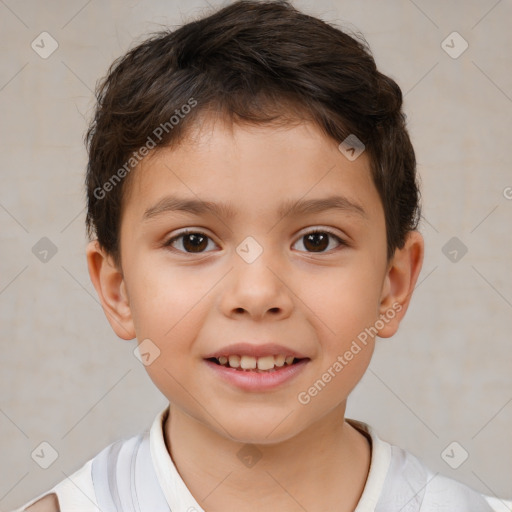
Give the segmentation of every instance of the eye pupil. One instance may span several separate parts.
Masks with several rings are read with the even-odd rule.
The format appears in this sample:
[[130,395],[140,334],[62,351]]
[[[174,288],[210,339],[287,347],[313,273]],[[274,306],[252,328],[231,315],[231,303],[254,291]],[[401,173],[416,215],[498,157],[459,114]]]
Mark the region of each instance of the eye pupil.
[[[183,241],[183,245],[185,249],[189,252],[199,252],[206,247],[207,243],[205,244],[207,237],[200,234],[196,234],[192,233],[193,234],[188,234],[184,236]],[[191,246],[187,243],[191,241]],[[189,251],[190,247],[193,249]]]
[[328,246],[329,242],[328,238],[330,237],[326,233],[322,233],[318,232],[319,233],[311,233],[305,236],[307,242],[304,246],[309,249],[307,246],[311,242],[314,251],[324,251]]

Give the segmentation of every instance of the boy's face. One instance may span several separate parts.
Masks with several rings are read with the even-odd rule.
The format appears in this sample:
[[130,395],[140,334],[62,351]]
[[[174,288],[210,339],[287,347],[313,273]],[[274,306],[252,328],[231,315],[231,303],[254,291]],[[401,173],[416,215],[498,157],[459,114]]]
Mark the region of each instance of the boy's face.
[[[346,398],[367,369],[374,347],[374,338],[364,328],[377,328],[381,337],[391,336],[397,329],[421,265],[422,239],[416,232],[416,267],[410,265],[411,252],[399,259],[397,269],[387,265],[385,220],[380,198],[373,183],[366,154],[350,162],[335,144],[310,123],[289,128],[234,126],[232,131],[220,121],[190,135],[179,148],[163,148],[139,165],[125,197],[121,230],[122,275],[101,256],[93,242],[88,249],[89,267],[111,325],[121,338],[143,340],[150,359],[161,353],[146,368],[152,380],[178,411],[227,437],[246,442],[274,442],[292,437],[330,413],[344,412]],[[250,345],[277,344],[283,347],[266,350],[272,356],[298,354],[304,361],[285,370],[257,374],[220,366],[206,359],[210,354],[243,355],[245,350],[225,348],[242,342]],[[169,210],[162,201],[171,196],[185,200],[228,204],[234,214]],[[341,208],[320,209],[286,214],[294,202],[327,199],[339,195]],[[182,236],[166,247],[166,242],[182,233],[185,228],[197,236]],[[322,233],[307,237],[315,229]],[[386,323],[380,318],[387,312]],[[317,391],[310,391],[317,381]]]

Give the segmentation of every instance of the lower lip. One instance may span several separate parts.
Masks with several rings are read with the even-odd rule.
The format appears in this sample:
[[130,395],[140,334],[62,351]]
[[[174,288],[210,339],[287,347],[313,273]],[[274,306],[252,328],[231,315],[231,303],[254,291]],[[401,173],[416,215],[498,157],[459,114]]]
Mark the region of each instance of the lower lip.
[[243,390],[256,392],[274,389],[288,381],[289,381],[301,372],[310,359],[303,359],[292,365],[287,365],[279,368],[272,372],[262,372],[238,370],[220,365],[205,359],[206,364],[222,378],[229,383]]

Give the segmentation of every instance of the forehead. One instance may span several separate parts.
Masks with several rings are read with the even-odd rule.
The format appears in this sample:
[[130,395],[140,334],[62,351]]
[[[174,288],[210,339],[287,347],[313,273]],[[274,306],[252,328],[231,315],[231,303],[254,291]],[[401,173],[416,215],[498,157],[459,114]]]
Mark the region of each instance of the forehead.
[[352,162],[338,149],[338,144],[309,121],[285,126],[234,124],[209,119],[193,127],[177,147],[158,148],[135,169],[123,203],[132,220],[143,220],[151,208],[155,209],[170,195],[211,205],[228,216],[251,212],[255,215],[282,215],[284,210],[300,199],[304,201],[341,195],[348,206],[353,205],[353,214],[360,207],[367,218],[383,216],[382,206],[371,176],[368,156],[364,153]]

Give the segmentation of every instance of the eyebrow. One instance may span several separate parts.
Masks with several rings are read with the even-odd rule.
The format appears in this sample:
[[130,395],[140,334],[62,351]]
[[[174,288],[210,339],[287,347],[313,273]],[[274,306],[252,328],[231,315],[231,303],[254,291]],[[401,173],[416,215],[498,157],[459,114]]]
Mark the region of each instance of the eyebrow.
[[[235,217],[236,213],[232,205],[228,203],[216,202],[194,199],[182,198],[175,196],[166,196],[160,200],[153,206],[147,209],[143,215],[143,221],[147,221],[153,218],[169,212],[181,211],[197,215],[206,214],[213,214],[219,217],[223,217],[227,219]],[[297,216],[314,213],[317,213],[333,209],[354,214],[368,220],[368,215],[361,205],[352,201],[345,197],[336,195],[318,199],[298,200],[289,199],[283,202],[277,211],[278,217],[293,216]]]

